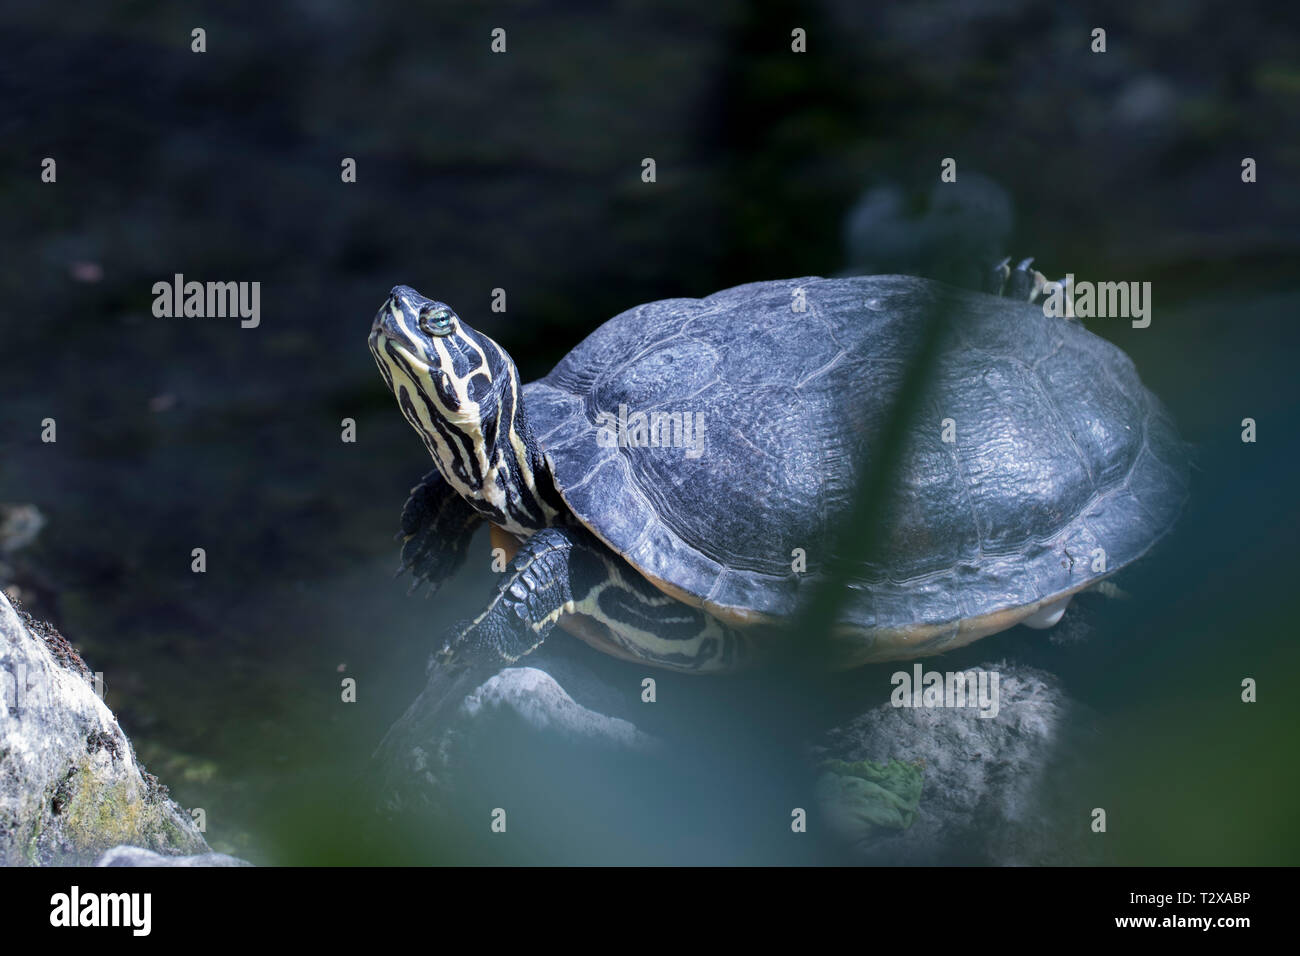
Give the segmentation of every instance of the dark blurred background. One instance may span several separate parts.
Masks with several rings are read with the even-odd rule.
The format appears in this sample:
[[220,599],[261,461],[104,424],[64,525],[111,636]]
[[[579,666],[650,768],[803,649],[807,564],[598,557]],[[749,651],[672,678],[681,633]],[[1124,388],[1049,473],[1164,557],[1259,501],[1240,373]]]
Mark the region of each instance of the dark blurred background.
[[[393,535],[405,492],[430,464],[384,388],[364,344],[371,317],[398,282],[444,300],[511,350],[526,380],[539,376],[605,318],[648,299],[705,295],[740,282],[849,271],[945,272],[956,258],[1031,254],[1048,275],[1153,282],[1152,327],[1102,320],[1089,326],[1125,349],[1198,451],[1192,501],[1172,540],[1122,583],[1135,600],[1095,606],[1089,639],[1054,643],[1020,628],[975,646],[987,657],[1033,644],[1090,712],[1088,746],[1096,789],[1079,799],[1129,807],[1111,835],[1115,863],[1296,863],[1296,705],[1286,699],[1300,663],[1290,596],[1296,581],[1297,254],[1300,250],[1300,42],[1294,4],[957,2],[561,2],[92,4],[7,0],[0,15],[0,502],[35,505],[47,522],[35,541],[8,556],[11,594],[58,625],[107,679],[107,697],[144,761],[186,806],[205,807],[213,846],[261,862],[359,862],[385,858],[337,833],[339,789],[417,690],[433,635],[483,600],[487,571],[432,601],[404,596]],[[173,277],[261,282],[262,326],[244,331],[234,319],[155,319],[152,286]],[[955,157],[963,193],[935,191],[942,158]],[[716,862],[739,857],[724,842],[673,858]],[[359,678],[359,704],[338,705],[340,675]],[[1260,704],[1237,702],[1244,676],[1260,681]],[[208,573],[190,573],[193,547],[207,548]],[[1243,417],[1259,421],[1258,443],[1240,442]],[[508,53],[489,52],[492,28],[507,30]],[[342,418],[357,420],[358,442],[339,442]],[[39,181],[44,157],[57,159],[57,184]],[[1092,28],[1107,29],[1107,53],[1090,52]],[[207,30],[207,53],[190,52],[192,28]],[[39,441],[44,418],[57,419],[57,444]],[[1258,183],[1241,182],[1242,158],[1257,160]],[[488,311],[496,287],[508,292],[508,313]],[[343,158],[356,158],[357,183],[339,181]],[[793,28],[807,30],[807,54],[791,53]],[[643,158],[657,161],[657,183],[641,182]]]

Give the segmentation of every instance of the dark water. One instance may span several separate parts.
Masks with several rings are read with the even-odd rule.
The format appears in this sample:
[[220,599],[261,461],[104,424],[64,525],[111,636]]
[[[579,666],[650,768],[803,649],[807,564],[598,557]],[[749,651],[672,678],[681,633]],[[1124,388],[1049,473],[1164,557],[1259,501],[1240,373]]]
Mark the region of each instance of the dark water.
[[[1296,442],[1298,306],[1300,41],[1287,7],[1221,17],[1210,4],[1099,5],[1088,17],[1050,5],[811,3],[505,6],[433,5],[407,13],[303,5],[274,16],[239,2],[194,17],[162,2],[68,12],[17,1],[0,18],[0,501],[36,503],[50,523],[16,565],[28,607],[54,620],[107,679],[107,698],[146,763],[185,805],[206,809],[212,846],[264,863],[407,860],[401,839],[354,837],[355,778],[374,744],[417,692],[433,636],[480,605],[491,575],[471,567],[438,598],[405,598],[392,537],[402,499],[428,462],[375,372],[363,340],[375,310],[398,281],[443,298],[512,350],[526,379],[539,376],[602,320],[643,300],[707,293],[744,281],[935,262],[922,222],[943,156],[999,182],[1015,210],[999,251],[1035,255],[1048,273],[1152,281],[1156,309],[1149,329],[1098,321],[1090,328],[1126,349],[1196,450],[1191,502],[1172,536],[1119,580],[1130,599],[1078,601],[1073,641],[1015,628],[947,659],[962,667],[1011,654],[1058,675],[1081,708],[1073,765],[1051,781],[1065,817],[1110,807],[1105,860],[1122,863],[1296,863],[1300,845],[1294,813],[1297,709],[1289,689],[1300,662],[1291,602],[1297,576]],[[773,740],[783,733],[770,686],[732,682],[717,690],[682,684],[696,740],[669,779],[631,763],[612,779],[557,764],[554,790],[532,804],[562,838],[512,850],[508,859],[719,862],[836,859],[836,849],[754,835],[800,798],[804,771]],[[175,275],[262,283],[262,324],[154,318],[152,284]],[[866,254],[845,242],[845,221],[864,188],[896,187],[901,211],[873,225]],[[444,860],[496,851],[441,833]],[[504,789],[542,757],[503,754]],[[1093,19],[1110,30],[1106,55],[1087,51]],[[809,54],[789,53],[790,23],[809,30]],[[969,233],[939,217],[935,233],[958,247]],[[488,32],[509,27],[509,53],[491,57]],[[341,677],[358,679],[358,703],[338,704]],[[358,159],[358,183],[338,182],[343,156]],[[189,52],[190,29],[208,29],[208,53]],[[58,159],[57,184],[39,182],[43,157]],[[1241,183],[1241,157],[1257,159],[1259,182]],[[509,290],[507,314],[486,309],[496,287]],[[190,573],[192,548],[207,549],[208,572]],[[1240,702],[1242,679],[1258,681],[1259,703]],[[657,159],[658,183],[640,181],[643,157]],[[341,419],[356,419],[358,442],[340,442]],[[58,421],[58,443],[39,441],[44,418]],[[1258,442],[1240,441],[1244,417],[1258,421]]]

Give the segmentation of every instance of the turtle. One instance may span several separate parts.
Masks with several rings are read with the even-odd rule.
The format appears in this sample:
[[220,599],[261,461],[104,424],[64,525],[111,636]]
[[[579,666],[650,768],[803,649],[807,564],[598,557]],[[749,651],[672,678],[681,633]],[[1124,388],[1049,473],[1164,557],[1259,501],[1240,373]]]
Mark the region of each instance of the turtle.
[[[758,665],[780,641],[798,640],[795,621],[818,583],[839,572],[842,602],[832,631],[835,668],[938,654],[1019,624],[1046,628],[1059,621],[1072,597],[1141,557],[1172,527],[1187,494],[1187,454],[1168,411],[1142,383],[1128,355],[1075,320],[1051,315],[1030,301],[1050,284],[1025,261],[1014,272],[1000,263],[992,285],[1017,289],[1015,299],[905,275],[806,277],[739,285],[701,298],[672,298],[635,306],[600,325],[541,379],[524,384],[508,351],[445,304],[404,285],[395,286],[373,320],[368,344],[383,378],[436,465],[412,490],[401,515],[402,563],[420,585],[443,585],[465,562],[475,530],[488,523],[499,575],[484,611],[451,627],[429,660],[445,677],[515,663],[540,645],[556,624],[606,654],[676,671],[719,674]],[[942,307],[949,331],[909,420],[885,495],[887,521],[867,558],[836,572],[837,550],[856,487],[869,476],[923,323]]]

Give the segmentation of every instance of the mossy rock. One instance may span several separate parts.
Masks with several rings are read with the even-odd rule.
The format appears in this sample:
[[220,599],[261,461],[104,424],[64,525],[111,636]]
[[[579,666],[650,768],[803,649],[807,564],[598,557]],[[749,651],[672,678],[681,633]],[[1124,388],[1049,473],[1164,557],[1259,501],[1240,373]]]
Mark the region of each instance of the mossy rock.
[[186,812],[169,798],[165,787],[140,767],[130,744],[113,715],[95,693],[91,672],[66,640],[56,630],[16,611],[0,592],[0,865],[74,865],[91,863],[105,851],[125,843],[169,856],[207,853],[208,846]]

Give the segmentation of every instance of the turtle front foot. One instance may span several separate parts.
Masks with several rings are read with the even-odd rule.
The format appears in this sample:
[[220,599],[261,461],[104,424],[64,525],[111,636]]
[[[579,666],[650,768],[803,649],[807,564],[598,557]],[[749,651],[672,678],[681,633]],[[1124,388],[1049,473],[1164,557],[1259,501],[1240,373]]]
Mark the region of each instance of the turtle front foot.
[[520,548],[496,583],[496,593],[486,609],[474,619],[458,622],[442,635],[428,663],[430,682],[460,691],[470,692],[476,687],[465,685],[474,678],[485,680],[503,667],[513,664],[539,647],[562,615],[572,609],[575,576],[589,587],[600,581],[603,568],[591,555],[590,533],[562,527],[550,527],[534,533]]
[[515,663],[542,643],[544,635],[518,622],[512,622],[508,615],[489,611],[476,620],[463,620],[449,628],[428,660],[427,673],[441,672],[451,679],[467,671],[481,671],[488,676],[501,668]]
[[406,570],[412,573],[411,593],[426,583],[433,592],[463,565],[469,550],[473,533],[482,520],[468,503],[453,490],[435,469],[425,475],[420,484],[412,489],[401,516],[401,530],[396,537],[402,542],[400,574]]
[[427,663],[425,687],[416,704],[409,710],[425,729],[418,733],[428,736],[441,733],[449,726],[465,699],[487,681],[535,649],[543,640],[533,629],[514,624],[502,613],[490,611],[476,619],[462,620],[448,629],[437,643]]

